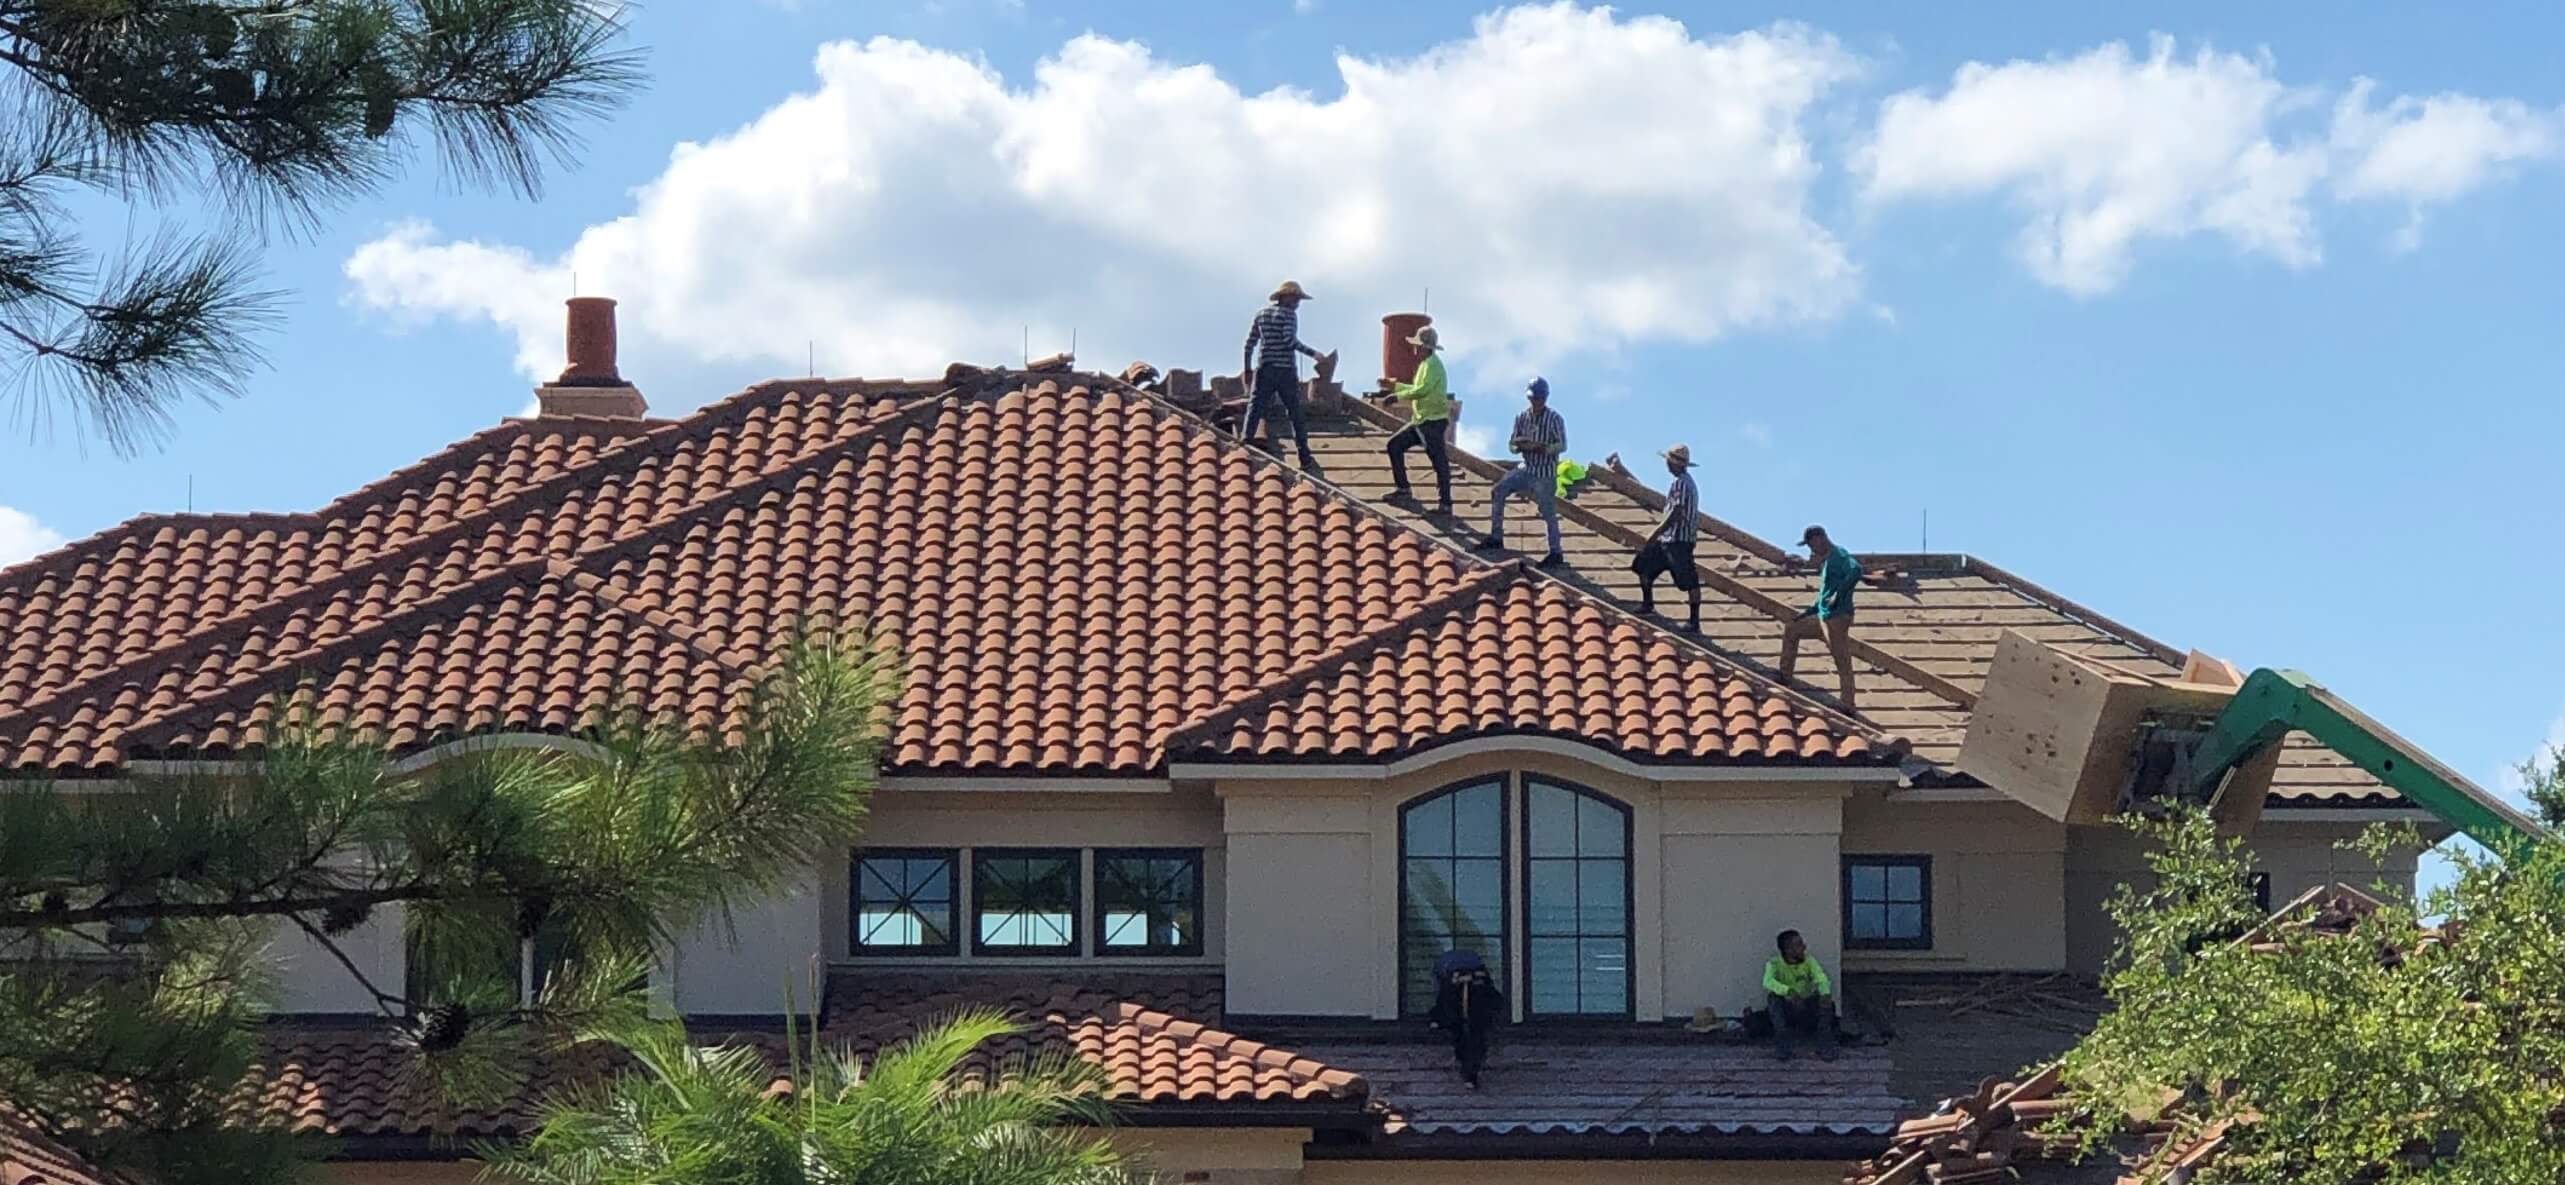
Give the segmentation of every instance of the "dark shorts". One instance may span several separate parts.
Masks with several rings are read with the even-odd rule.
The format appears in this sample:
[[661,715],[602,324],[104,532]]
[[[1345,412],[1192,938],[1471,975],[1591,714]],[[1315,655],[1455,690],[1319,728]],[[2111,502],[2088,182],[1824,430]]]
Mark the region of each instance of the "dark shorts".
[[1674,586],[1685,591],[1697,590],[1699,583],[1699,575],[1694,556],[1694,544],[1651,540],[1637,552],[1631,564],[1632,569],[1643,582],[1653,581],[1660,574],[1671,575]]

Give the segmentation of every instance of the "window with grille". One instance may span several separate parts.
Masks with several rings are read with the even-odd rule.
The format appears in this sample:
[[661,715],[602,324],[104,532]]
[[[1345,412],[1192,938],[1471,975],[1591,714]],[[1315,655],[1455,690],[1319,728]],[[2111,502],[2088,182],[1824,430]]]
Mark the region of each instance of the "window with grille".
[[1151,849],[1098,850],[1095,854],[1096,952],[1101,955],[1140,956],[1189,956],[1202,954],[1203,858],[1199,850]]
[[1849,949],[1922,950],[1932,947],[1930,857],[1863,855],[1844,859],[1844,945]]
[[1632,1012],[1630,893],[1630,816],[1621,805],[1577,788],[1529,779],[1525,787],[1524,836],[1527,1015],[1540,1016],[1622,1016]]
[[852,949],[859,954],[949,955],[957,953],[958,853],[948,849],[868,849],[856,853],[851,878]]
[[1435,996],[1432,965],[1446,951],[1464,949],[1478,952],[1499,984],[1506,983],[1507,922],[1505,861],[1506,783],[1498,778],[1450,788],[1407,804],[1400,811],[1400,972],[1402,1013],[1418,1016],[1430,1011]]
[[973,895],[974,953],[1075,955],[1079,946],[1080,857],[1076,850],[981,849],[974,852]]

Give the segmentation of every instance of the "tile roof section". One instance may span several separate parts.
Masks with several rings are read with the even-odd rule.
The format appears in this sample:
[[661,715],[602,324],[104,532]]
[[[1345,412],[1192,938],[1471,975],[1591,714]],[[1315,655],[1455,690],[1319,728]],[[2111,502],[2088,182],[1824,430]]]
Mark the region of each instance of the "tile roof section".
[[0,1185],[116,1185],[122,1179],[96,1168],[84,1158],[42,1132],[21,1117],[0,1108]]
[[1569,738],[1637,760],[1818,763],[1887,762],[1896,759],[1841,718],[1820,713],[1674,636],[1510,564],[1462,589],[1450,609],[1420,614],[1404,627],[1368,636],[1344,652],[1325,655],[1287,681],[1287,691],[1237,705],[1182,733],[1174,742],[1189,758],[1386,760],[1431,746],[1480,736],[1523,735]]
[[[822,1018],[822,1034],[833,1045],[866,1057],[965,1007],[993,1007],[1015,1016],[1027,1031],[976,1049],[960,1069],[964,1082],[985,1082],[1042,1055],[1066,1055],[1086,1061],[1104,1071],[1109,1101],[1124,1107],[1215,1104],[1248,1108],[1282,1103],[1338,1110],[1351,1122],[1366,1115],[1368,1086],[1359,1076],[1296,1053],[1219,1030],[1221,987],[1217,974],[1090,976],[1074,980],[1037,974],[867,973],[833,978]],[[511,1097],[459,1109],[439,1102],[412,1070],[415,1054],[378,1026],[279,1023],[262,1033],[263,1051],[241,1101],[246,1114],[302,1132],[340,1137],[506,1138],[527,1131],[548,1093],[615,1070],[614,1058],[594,1049],[521,1062],[524,1087]],[[778,1031],[725,1031],[713,1025],[697,1031],[704,1043],[744,1043],[760,1049],[780,1068],[785,1059]]]
[[[528,427],[488,433],[419,468],[434,497],[382,487],[305,517],[269,560],[240,561],[240,542],[151,542],[195,559],[136,558],[124,544],[38,561],[0,578],[0,603],[30,610],[0,665],[25,698],[0,699],[0,759],[19,769],[108,774],[127,759],[235,757],[261,742],[272,696],[295,686],[324,719],[372,728],[404,751],[484,732],[569,732],[607,702],[641,700],[706,727],[798,621],[814,616],[871,626],[899,650],[905,673],[885,761],[896,772],[1139,773],[1161,769],[1168,736],[1224,709],[1290,689],[1309,656],[1350,652],[1377,632],[1413,630],[1491,569],[1255,454],[1171,406],[1137,393],[967,374],[945,395],[915,397],[918,385],[772,385],[557,461],[502,464],[490,456],[541,434]],[[1762,696],[1742,715],[1730,709],[1739,680],[1709,675],[1704,659],[1687,661],[1722,705],[1677,747],[1696,759],[1839,760],[1861,748],[1850,729],[1789,698]],[[1653,705],[1586,706],[1596,718],[1642,718]],[[95,604],[100,591],[162,606],[150,613]],[[1703,742],[1728,721],[1755,733]],[[1588,624],[1600,612],[1541,602]]]
[[[2015,629],[2078,654],[2156,676],[2179,674],[2184,655],[2167,645],[1973,556],[1872,554],[1855,547],[1871,572],[1861,593],[1861,623],[1855,634],[1913,671],[1911,675],[1862,660],[1855,663],[1860,720],[1912,745],[1920,781],[1948,779],[1967,725],[1968,710],[2002,632]],[[1628,533],[1650,530],[1662,515],[1662,496],[1629,471],[1594,465],[1595,478],[1562,505],[1568,567],[1557,578],[1624,605],[1636,603],[1638,585],[1628,566]],[[1314,428],[1317,451],[1331,480],[1417,528],[1458,541],[1472,538],[1484,520],[1495,465],[1454,446],[1457,528],[1379,499],[1392,488],[1382,448],[1396,422],[1380,409],[1365,406],[1352,419]],[[1739,586],[1756,602],[1800,606],[1813,594],[1815,576],[1803,567],[1784,569],[1784,548],[1706,513],[1695,553],[1702,568]],[[2301,733],[2289,736],[2269,799],[2274,809],[2395,805],[2399,800],[2384,786]],[[1704,581],[1703,624],[1705,636],[1728,655],[1766,675],[1778,663],[1780,625],[1768,611]],[[1832,670],[1820,646],[1803,647],[1801,672],[1831,703]]]
[[1777,1066],[1767,1046],[1722,1044],[1677,1033],[1669,1037],[1640,1039],[1599,1036],[1593,1039],[1507,1034],[1491,1055],[1477,1091],[1457,1080],[1448,1043],[1405,1039],[1329,1042],[1313,1033],[1303,1048],[1311,1057],[1361,1073],[1388,1114],[1387,1134],[1468,1135],[1502,1138],[1571,1135],[1885,1135],[1893,1130],[1901,1107],[1888,1087],[1889,1055],[1876,1049],[1850,1049],[1832,1064],[1809,1059]]

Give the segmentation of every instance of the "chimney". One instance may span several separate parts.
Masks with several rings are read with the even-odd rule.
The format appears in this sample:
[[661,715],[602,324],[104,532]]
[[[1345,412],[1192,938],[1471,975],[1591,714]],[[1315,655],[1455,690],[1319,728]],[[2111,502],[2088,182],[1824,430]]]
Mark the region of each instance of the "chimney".
[[1430,317],[1419,313],[1400,313],[1383,316],[1383,378],[1392,385],[1412,381],[1420,359],[1419,355],[1407,340],[1432,323]]
[[636,419],[646,416],[646,405],[638,390],[622,378],[617,369],[617,337],[614,300],[602,297],[571,297],[567,302],[565,340],[567,365],[555,382],[537,387],[540,416],[585,416]]

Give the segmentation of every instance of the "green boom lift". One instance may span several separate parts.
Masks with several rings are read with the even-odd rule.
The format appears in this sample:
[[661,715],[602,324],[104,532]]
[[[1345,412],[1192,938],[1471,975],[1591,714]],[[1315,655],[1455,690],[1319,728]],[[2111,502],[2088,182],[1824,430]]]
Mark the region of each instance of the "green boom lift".
[[2426,810],[2493,851],[2509,857],[2520,844],[2549,837],[2539,823],[2478,787],[2420,749],[2300,673],[2263,668],[2249,675],[2188,756],[2189,783],[2182,797],[2202,804],[2212,800],[2228,774],[2278,743],[2291,731],[2301,731],[2379,780],[2420,809]]

